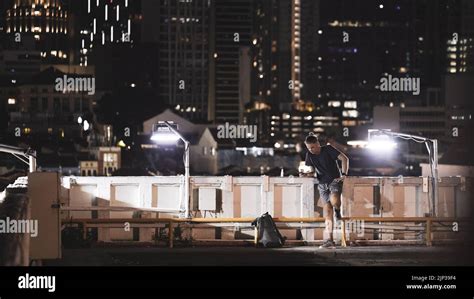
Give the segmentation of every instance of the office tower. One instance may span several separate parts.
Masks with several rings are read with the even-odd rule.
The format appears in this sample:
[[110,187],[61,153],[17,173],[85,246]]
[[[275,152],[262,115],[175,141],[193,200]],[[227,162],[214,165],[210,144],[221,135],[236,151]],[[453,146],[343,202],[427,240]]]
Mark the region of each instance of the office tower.
[[320,84],[318,99],[327,107],[342,115],[347,125],[357,125],[359,120],[370,120],[372,112],[372,106],[377,105],[388,104],[392,101],[400,101],[400,93],[380,92],[380,79],[389,75],[397,77],[406,77],[418,75],[418,71],[412,67],[415,49],[413,33],[413,8],[412,1],[400,1],[396,2],[382,1],[366,1],[357,3],[353,1],[343,1],[321,2],[321,25],[318,31],[320,38],[320,46],[318,58],[320,63],[318,77]]
[[141,33],[140,24],[142,17],[140,13],[140,1],[122,0],[87,0],[83,1],[74,1],[70,4],[73,8],[77,31],[74,42],[75,46],[80,48],[77,61],[80,65],[86,66],[90,63],[91,55],[94,51],[94,48],[122,44],[128,44],[138,41]]
[[173,107],[187,118],[193,120],[207,120],[208,108],[209,61],[213,58],[213,53],[210,49],[209,29],[210,23],[209,16],[210,2],[204,0],[184,1],[160,0],[159,10],[156,17],[159,21],[159,30],[160,42],[159,46],[160,74],[160,100],[167,103]]
[[159,44],[160,101],[167,103],[186,118],[195,121],[214,122],[218,123],[227,122],[237,122],[242,119],[243,111],[243,105],[250,100],[250,65],[251,53],[249,48],[252,29],[252,0],[174,1],[168,1],[164,0],[157,2],[146,0],[142,2],[143,25],[142,30],[142,40]]
[[269,103],[275,109],[282,108],[286,110],[296,109],[301,110],[311,110],[316,99],[317,73],[317,57],[318,37],[317,33],[319,14],[319,1],[297,0],[274,0],[270,1],[255,1],[255,19],[254,36],[252,42],[254,49],[254,56],[253,63],[255,78],[255,86],[254,91],[259,99]]
[[[6,33],[2,49],[8,51],[17,51],[21,57],[16,57],[23,60],[26,65],[30,55],[36,57],[44,63],[64,63],[68,61],[69,53],[69,45],[68,41],[69,25],[68,7],[61,0],[5,0],[2,4],[6,10],[5,20],[2,26]],[[10,70],[12,73],[16,70]]]
[[244,105],[250,101],[250,65],[251,61],[250,52],[250,42],[252,30],[252,0],[215,0],[213,6],[213,19],[210,38],[215,50],[212,54],[211,69],[214,73],[211,83],[209,109],[209,120],[213,120],[218,123],[230,122],[235,123],[242,119]]

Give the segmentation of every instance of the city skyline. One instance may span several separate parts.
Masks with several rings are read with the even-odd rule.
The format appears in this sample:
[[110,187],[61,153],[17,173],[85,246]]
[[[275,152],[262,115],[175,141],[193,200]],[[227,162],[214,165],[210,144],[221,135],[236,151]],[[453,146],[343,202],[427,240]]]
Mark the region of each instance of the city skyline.
[[[355,144],[365,141],[368,128],[383,126],[405,133],[440,139],[440,153],[448,152],[449,147],[462,145],[472,121],[472,105],[469,100],[473,71],[473,5],[466,1],[444,0],[431,5],[428,1],[367,1],[363,2],[298,0],[168,1],[87,0],[81,1],[12,0],[2,2],[0,74],[2,84],[3,138],[16,143],[24,142],[38,146],[47,140],[85,145],[100,144],[99,140],[108,140],[107,145],[123,146],[126,164],[134,162],[133,148],[141,149],[144,122],[168,109],[185,120],[211,128],[228,123],[258,127],[258,137],[254,145],[280,154],[293,155],[301,150],[298,144],[311,131],[336,142],[355,156],[362,155]],[[420,164],[428,160],[422,147],[410,143],[398,159],[406,168],[393,173],[421,174]],[[94,94],[54,91],[56,77],[95,78]],[[406,81],[411,84],[401,87],[388,85]],[[88,131],[77,124],[87,121]],[[276,167],[265,161],[264,169]],[[88,113],[83,112],[86,97]],[[200,130],[189,133],[201,135]]]

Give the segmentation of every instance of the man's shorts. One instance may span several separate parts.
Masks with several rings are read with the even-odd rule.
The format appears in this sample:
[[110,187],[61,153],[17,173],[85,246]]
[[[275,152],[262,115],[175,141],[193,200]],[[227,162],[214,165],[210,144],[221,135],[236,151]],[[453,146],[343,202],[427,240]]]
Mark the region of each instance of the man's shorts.
[[342,191],[343,182],[336,182],[334,181],[328,184],[324,184],[322,183],[318,184],[318,189],[320,196],[320,198],[324,204],[329,203],[330,201],[330,193],[339,193],[339,195]]

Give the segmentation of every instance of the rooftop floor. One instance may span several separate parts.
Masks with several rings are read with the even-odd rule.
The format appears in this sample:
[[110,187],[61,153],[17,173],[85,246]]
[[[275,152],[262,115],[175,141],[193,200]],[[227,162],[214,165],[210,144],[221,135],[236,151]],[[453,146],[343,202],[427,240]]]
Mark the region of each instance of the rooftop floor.
[[[313,246],[302,246],[273,249],[246,247],[193,247],[183,248],[133,247],[101,247],[78,249],[63,249],[63,259],[59,260],[45,261],[44,265],[51,266],[462,266],[469,264],[456,247],[437,246],[433,247],[417,246],[366,246],[329,249],[323,249]],[[471,258],[470,265],[474,265]]]

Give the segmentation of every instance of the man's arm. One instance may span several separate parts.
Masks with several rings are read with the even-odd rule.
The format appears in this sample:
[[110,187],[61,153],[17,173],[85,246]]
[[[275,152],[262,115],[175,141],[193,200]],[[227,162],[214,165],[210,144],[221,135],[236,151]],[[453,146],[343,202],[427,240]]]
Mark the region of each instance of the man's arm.
[[343,153],[341,151],[337,158],[339,160],[342,162],[342,173],[345,175],[343,176],[347,175],[349,168],[349,158]]
[[311,168],[311,170],[307,172],[301,171],[301,169],[299,169],[299,176],[302,177],[314,177],[315,171],[311,160],[309,156],[308,152],[306,153],[305,162],[305,166]]
[[335,160],[337,159],[341,161],[342,163],[342,173],[344,173],[343,178],[346,174],[347,175],[349,168],[349,158],[342,152],[335,148],[331,145],[328,145],[328,147],[329,153],[331,158]]

